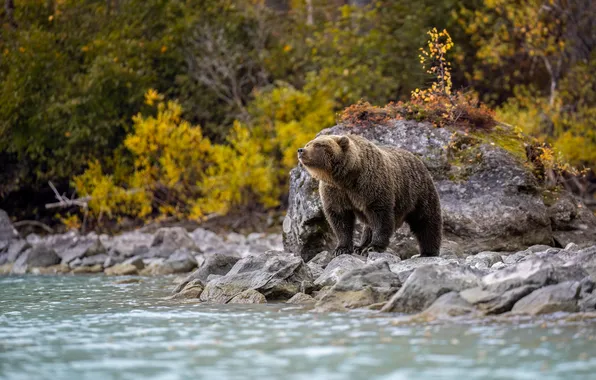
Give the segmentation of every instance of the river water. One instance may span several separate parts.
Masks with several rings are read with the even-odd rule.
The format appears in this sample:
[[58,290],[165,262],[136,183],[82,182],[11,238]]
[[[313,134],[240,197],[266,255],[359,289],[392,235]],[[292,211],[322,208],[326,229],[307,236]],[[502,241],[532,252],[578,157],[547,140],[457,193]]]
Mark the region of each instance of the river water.
[[459,321],[430,324],[405,324],[397,322],[397,316],[361,312],[325,314],[308,313],[283,305],[205,305],[164,299],[172,288],[171,278],[143,278],[140,283],[118,284],[118,279],[100,276],[30,276],[26,277],[0,277],[0,379],[309,379],[416,379],[525,379],[532,380],[566,379],[596,379],[596,321],[563,322],[559,319],[500,321]]

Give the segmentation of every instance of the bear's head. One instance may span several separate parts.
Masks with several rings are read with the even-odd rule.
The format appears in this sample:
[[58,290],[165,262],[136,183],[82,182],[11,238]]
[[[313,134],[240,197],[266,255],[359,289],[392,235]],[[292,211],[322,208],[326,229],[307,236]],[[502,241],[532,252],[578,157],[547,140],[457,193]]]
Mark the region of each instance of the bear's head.
[[307,143],[303,148],[298,149],[298,157],[299,161],[314,178],[326,182],[332,182],[340,176],[344,170],[352,166],[356,157],[353,144],[348,136],[328,135],[324,135],[316,138]]

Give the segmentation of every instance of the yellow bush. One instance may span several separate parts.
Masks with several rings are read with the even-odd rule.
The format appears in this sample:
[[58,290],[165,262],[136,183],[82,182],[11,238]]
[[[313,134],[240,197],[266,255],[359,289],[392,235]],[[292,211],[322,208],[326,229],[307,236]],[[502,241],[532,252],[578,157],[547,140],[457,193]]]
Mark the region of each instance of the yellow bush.
[[[321,129],[333,124],[333,105],[323,93],[307,94],[286,85],[281,85],[267,92],[259,93],[251,107],[253,117],[250,124],[235,122],[225,144],[213,144],[203,136],[200,127],[192,126],[181,118],[182,109],[176,101],[164,102],[162,96],[150,89],[145,96],[147,105],[156,105],[156,116],[135,115],[133,129],[123,143],[132,157],[133,164],[127,171],[118,166],[118,180],[104,173],[101,165],[97,162],[90,163],[88,169],[73,181],[80,194],[92,196],[89,205],[92,216],[99,220],[104,215],[110,218],[125,215],[141,218],[151,214],[158,217],[170,215],[180,218],[200,219],[209,214],[224,214],[234,208],[249,205],[260,204],[268,208],[277,206],[287,178],[287,169],[296,164],[296,150],[312,138]],[[115,156],[114,162],[122,161],[122,157]]]
[[289,85],[280,82],[271,90],[257,93],[251,107],[253,136],[258,140],[262,141],[256,143],[262,145],[264,152],[271,155],[280,154],[282,175],[286,176],[288,170],[297,164],[296,151],[313,138],[320,130],[334,125],[334,104],[330,97],[322,90],[300,91]]
[[211,151],[212,165],[208,167],[200,184],[203,196],[193,202],[191,218],[199,218],[208,213],[216,213],[225,214],[233,207],[255,203],[260,203],[267,207],[273,207],[277,205],[281,189],[277,183],[272,160],[264,154],[247,127],[236,121],[228,138],[229,145],[213,145]]
[[90,196],[91,198],[88,203],[90,215],[100,221],[105,214],[109,219],[116,215],[127,215],[133,217],[143,217],[147,215],[151,212],[151,201],[144,189],[140,189],[128,190],[115,184],[112,176],[104,174],[100,164],[98,161],[89,163],[88,169],[81,175],[74,178],[74,186],[80,196]]

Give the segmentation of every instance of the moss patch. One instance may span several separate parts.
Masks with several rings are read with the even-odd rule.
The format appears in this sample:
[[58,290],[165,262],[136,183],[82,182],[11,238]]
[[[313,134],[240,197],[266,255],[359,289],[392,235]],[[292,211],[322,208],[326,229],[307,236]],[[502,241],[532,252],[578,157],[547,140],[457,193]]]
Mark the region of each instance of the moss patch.
[[484,143],[498,146],[511,154],[522,163],[527,162],[526,149],[526,137],[520,133],[514,130],[514,128],[503,124],[495,126],[492,130],[482,131],[479,130],[469,133]]
[[454,132],[447,148],[447,155],[450,168],[448,175],[449,180],[456,182],[460,182],[468,180],[471,175],[475,172],[482,160],[482,154],[479,148],[482,141],[474,136],[467,134],[468,133]]

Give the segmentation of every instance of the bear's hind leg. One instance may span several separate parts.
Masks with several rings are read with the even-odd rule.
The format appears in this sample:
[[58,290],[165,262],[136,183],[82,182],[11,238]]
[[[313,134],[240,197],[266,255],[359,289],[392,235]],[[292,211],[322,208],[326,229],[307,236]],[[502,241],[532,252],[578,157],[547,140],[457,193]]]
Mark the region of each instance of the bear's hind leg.
[[411,230],[416,237],[419,244],[420,254],[423,257],[438,256],[440,253],[440,248],[442,236],[442,222],[440,217],[427,217],[423,215],[416,215],[416,211],[407,216],[406,221],[409,225]]

